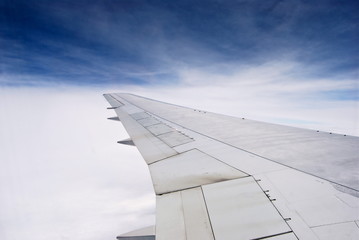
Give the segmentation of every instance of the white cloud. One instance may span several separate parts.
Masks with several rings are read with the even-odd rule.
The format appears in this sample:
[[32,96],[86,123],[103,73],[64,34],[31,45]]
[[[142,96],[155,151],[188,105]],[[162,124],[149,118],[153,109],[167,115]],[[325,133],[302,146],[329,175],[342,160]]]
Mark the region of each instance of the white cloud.
[[359,92],[358,79],[346,78],[340,79],[334,78],[308,78],[303,75],[310,74],[314,70],[293,61],[278,61],[256,66],[249,66],[237,68],[231,64],[223,64],[206,68],[186,68],[178,70],[180,85],[174,86],[158,86],[154,88],[137,87],[130,89],[134,92],[165,101],[229,115],[240,116],[252,119],[321,130],[353,135],[359,135],[359,102],[357,98],[342,99],[334,97],[328,93],[340,91],[339,96],[345,98],[345,91]]
[[0,119],[1,133],[0,140],[1,150],[0,157],[2,166],[0,170],[0,211],[1,239],[27,238],[36,239],[113,239],[117,234],[154,223],[154,195],[147,167],[135,148],[116,144],[117,140],[128,137],[120,123],[105,120],[114,114],[105,109],[106,103],[102,96],[102,92],[94,90],[67,90],[26,88],[18,89],[1,89],[1,115]]
[[[195,89],[192,95],[196,96],[198,91],[202,93],[207,102],[203,107],[216,105],[219,111],[229,105],[228,110],[222,113],[232,115],[247,115],[246,117],[265,121],[276,122],[290,125],[296,122],[302,122],[298,126],[318,129],[326,131],[335,131],[348,134],[359,135],[359,127],[357,123],[359,119],[359,102],[357,98],[340,99],[340,97],[345,98],[345,91],[359,92],[358,79],[348,78],[339,79],[334,77],[320,78],[310,78],[304,75],[316,70],[292,61],[278,61],[256,66],[250,66],[238,68],[232,65],[225,65],[213,68],[217,70],[199,69],[187,69],[180,72],[181,78]],[[336,98],[327,93],[342,91]],[[316,122],[316,124],[301,125],[306,122]],[[213,99],[215,101],[207,103]],[[288,122],[286,120],[293,119]]]

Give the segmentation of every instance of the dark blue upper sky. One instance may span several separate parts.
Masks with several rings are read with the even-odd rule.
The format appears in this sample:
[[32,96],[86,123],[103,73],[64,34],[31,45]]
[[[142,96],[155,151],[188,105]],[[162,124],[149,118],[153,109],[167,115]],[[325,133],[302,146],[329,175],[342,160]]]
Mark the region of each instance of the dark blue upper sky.
[[[237,71],[246,66],[254,66],[273,61],[293,61],[312,68],[306,72],[301,71],[301,75],[310,78],[314,76],[322,78],[328,76],[342,78],[353,78],[357,77],[359,52],[358,26],[359,6],[358,1],[305,0],[267,1],[248,0],[226,1],[204,0],[200,1],[132,0],[79,0],[73,1],[23,0],[0,0],[0,76],[2,85],[32,85],[38,82],[60,82],[78,84],[117,84],[124,83],[147,84],[160,84],[175,83],[179,81],[177,70],[183,68],[202,68],[218,70],[218,66],[235,66]],[[227,68],[222,71],[232,71]]]

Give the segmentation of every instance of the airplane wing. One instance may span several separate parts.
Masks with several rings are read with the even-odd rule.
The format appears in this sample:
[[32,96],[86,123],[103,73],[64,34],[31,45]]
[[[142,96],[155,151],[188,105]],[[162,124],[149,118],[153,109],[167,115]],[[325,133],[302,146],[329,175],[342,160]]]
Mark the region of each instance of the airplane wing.
[[103,94],[132,139],[123,141],[136,146],[148,165],[156,195],[156,223],[155,232],[157,240],[168,239],[215,239],[219,240],[244,239],[359,239],[359,138],[350,136],[291,127],[226,116],[201,110],[178,106],[130,94]]

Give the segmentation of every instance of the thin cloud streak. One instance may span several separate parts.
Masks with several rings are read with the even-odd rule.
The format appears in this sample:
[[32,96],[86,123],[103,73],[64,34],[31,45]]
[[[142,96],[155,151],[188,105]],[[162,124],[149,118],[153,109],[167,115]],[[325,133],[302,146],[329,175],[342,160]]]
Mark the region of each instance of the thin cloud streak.
[[[31,3],[19,1],[11,11],[5,7],[4,13],[3,32],[1,39],[4,50],[1,55],[1,68],[4,75],[20,74],[46,77],[67,83],[112,84],[161,84],[165,82],[178,83],[177,70],[183,68],[211,68],[223,63],[240,67],[254,66],[289,61],[300,63],[304,67],[312,68],[311,72],[303,71],[303,75],[309,78],[347,75],[355,76],[359,52],[354,36],[356,32],[354,3],[342,3],[338,5],[325,1],[315,5],[296,1],[269,1],[259,4],[255,1],[225,2],[210,1],[205,5],[195,2],[129,1],[94,1],[90,3],[81,1],[73,2],[66,1],[58,2],[38,1]],[[147,80],[142,74],[150,72],[166,72]],[[23,19],[22,12],[26,12],[27,19]]]

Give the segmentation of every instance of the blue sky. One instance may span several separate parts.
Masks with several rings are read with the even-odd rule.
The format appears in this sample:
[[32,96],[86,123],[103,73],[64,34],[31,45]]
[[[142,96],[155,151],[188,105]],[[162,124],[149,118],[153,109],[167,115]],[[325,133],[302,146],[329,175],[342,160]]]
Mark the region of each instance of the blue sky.
[[0,84],[9,86],[36,85],[47,83],[62,83],[78,85],[113,85],[130,84],[141,85],[166,84],[175,85],[183,83],[180,72],[187,68],[209,71],[226,76],[231,73],[273,62],[295,62],[299,67],[291,70],[290,74],[298,80],[329,77],[338,81],[357,78],[359,49],[358,44],[358,23],[359,10],[357,1],[298,1],[294,0],[282,1],[152,1],[138,0],[50,1],[44,0],[10,1],[2,0],[0,21],[1,65]]

